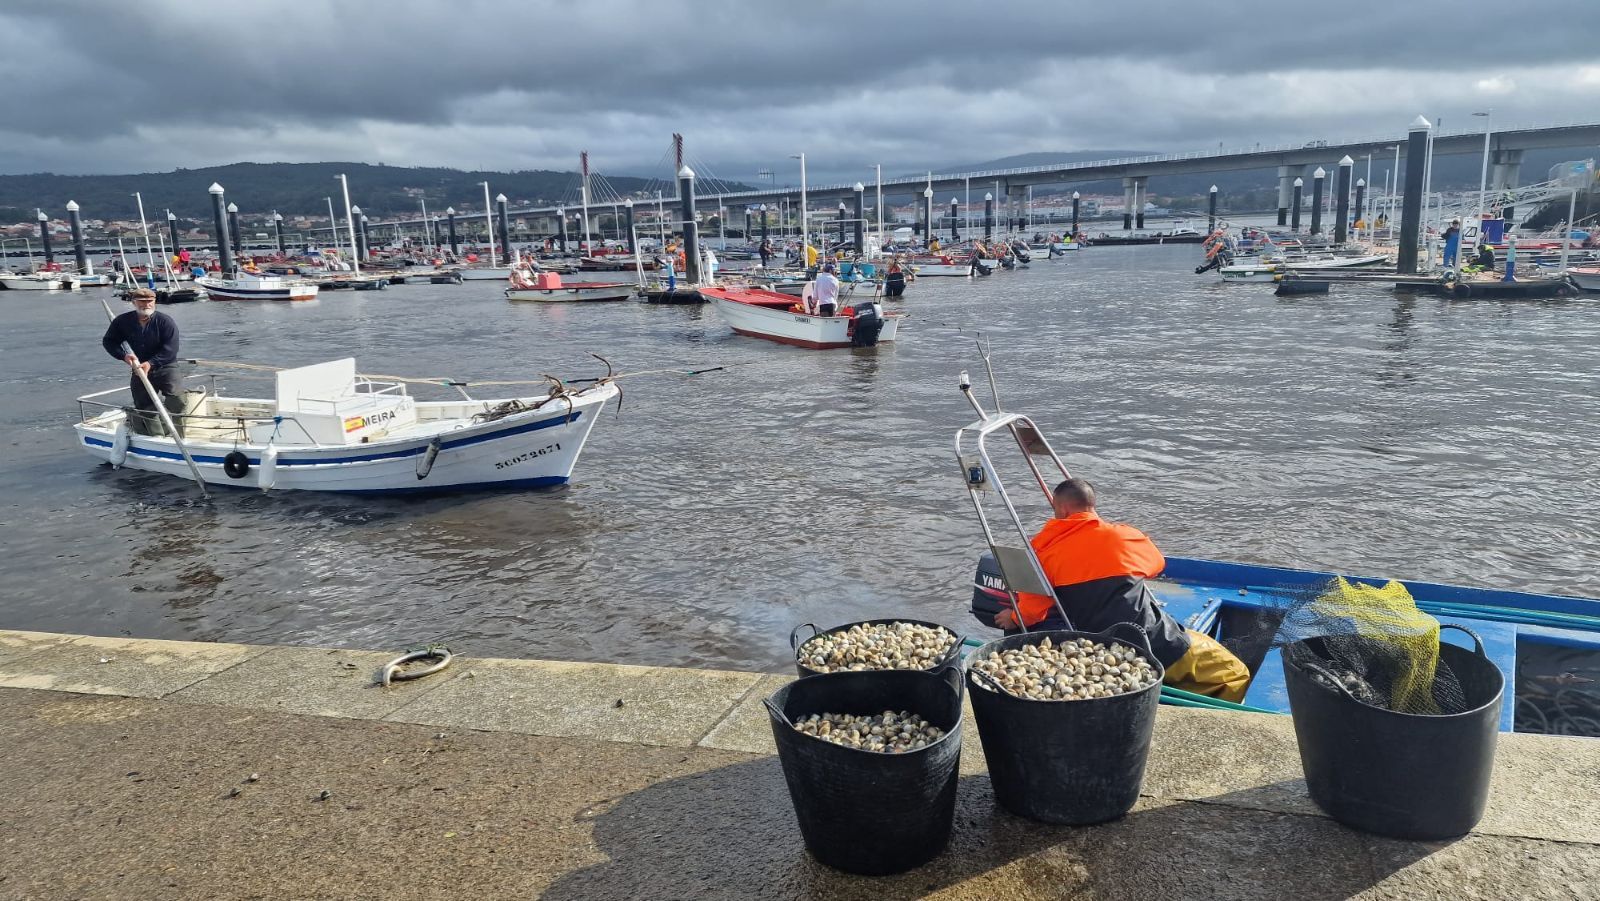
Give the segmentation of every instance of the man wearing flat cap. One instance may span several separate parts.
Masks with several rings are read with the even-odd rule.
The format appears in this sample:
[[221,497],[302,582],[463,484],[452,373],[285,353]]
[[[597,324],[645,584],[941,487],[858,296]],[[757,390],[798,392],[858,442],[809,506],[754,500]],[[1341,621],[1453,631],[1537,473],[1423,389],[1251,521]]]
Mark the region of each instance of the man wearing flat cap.
[[[182,377],[176,364],[179,350],[179,330],[173,318],[156,310],[156,296],[152,290],[138,289],[129,295],[135,310],[114,317],[102,341],[103,347],[112,357],[143,370],[155,390],[159,393],[168,412],[175,414],[182,412]],[[137,373],[130,373],[130,388],[136,410],[154,413],[155,403],[146,390]],[[124,345],[132,352],[126,353]]]

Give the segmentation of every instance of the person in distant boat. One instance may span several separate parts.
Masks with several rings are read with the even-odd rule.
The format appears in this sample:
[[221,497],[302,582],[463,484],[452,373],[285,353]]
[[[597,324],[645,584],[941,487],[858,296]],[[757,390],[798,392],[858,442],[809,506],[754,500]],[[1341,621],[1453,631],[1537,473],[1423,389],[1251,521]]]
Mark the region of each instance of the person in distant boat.
[[835,273],[836,267],[834,263],[829,262],[823,266],[814,283],[814,298],[816,306],[816,314],[820,316],[834,316],[837,310],[837,299],[840,288],[840,282]]
[[[156,294],[148,289],[138,289],[129,294],[135,310],[114,317],[103,337],[102,346],[111,357],[125,362],[131,368],[137,365],[147,376],[151,384],[161,396],[168,413],[182,413],[182,378],[176,363],[179,350],[179,331],[174,319],[156,309]],[[151,412],[155,411],[155,401],[145,389],[137,374],[130,374],[130,389],[136,409]],[[132,353],[123,352],[124,343]]]
[[[1165,683],[1181,689],[1238,703],[1243,698],[1251,677],[1247,667],[1223,645],[1208,635],[1182,627],[1158,602],[1145,582],[1163,572],[1166,560],[1148,536],[1132,526],[1105,522],[1096,512],[1094,487],[1085,479],[1068,478],[1056,486],[1052,495],[1053,517],[1032,540],[1032,546],[1056,597],[1017,592],[1017,602],[1025,625],[1030,631],[1066,629],[1056,603],[1064,610],[1074,630],[1098,633],[1116,624],[1130,622],[1145,630],[1154,654],[1166,669]],[[1021,631],[1012,608],[1006,607],[995,617],[995,625],[1011,635]]]
[[1460,219],[1453,219],[1443,236],[1444,242],[1444,248],[1443,265],[1447,268],[1455,266],[1458,258],[1461,236]]
[[940,253],[941,245],[937,236],[932,236],[928,244],[928,249],[929,253],[934,254]]

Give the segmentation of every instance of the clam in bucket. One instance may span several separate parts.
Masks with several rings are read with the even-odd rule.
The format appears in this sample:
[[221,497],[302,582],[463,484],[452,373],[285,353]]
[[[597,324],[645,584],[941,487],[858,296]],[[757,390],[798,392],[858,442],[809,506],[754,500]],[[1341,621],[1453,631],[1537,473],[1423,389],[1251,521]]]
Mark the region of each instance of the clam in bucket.
[[[814,639],[820,636],[831,636],[844,633],[855,627],[886,626],[902,624],[936,630],[950,634],[953,640],[944,652],[931,660],[925,671],[934,671],[943,666],[957,664],[962,646],[962,637],[949,628],[933,622],[898,618],[887,618],[848,623],[828,630],[818,631],[814,624],[805,623],[795,627],[790,636],[791,646],[796,655],[796,667],[801,678],[823,673],[807,665],[801,650]],[[811,635],[803,640],[799,637],[804,629],[810,629]]]
[[1436,716],[1389,710],[1358,699],[1341,679],[1317,666],[1320,638],[1306,638],[1285,648],[1282,657],[1290,706],[1308,791],[1314,802],[1333,819],[1353,828],[1390,837],[1414,840],[1438,840],[1467,834],[1481,819],[1488,800],[1504,687],[1504,675],[1484,653],[1481,638],[1463,627],[1443,623],[1440,629],[1457,629],[1473,637],[1475,650],[1438,642],[1439,670],[1449,672],[1460,692],[1459,711]]
[[[962,723],[961,670],[950,665],[935,672],[911,670],[856,671],[816,675],[794,681],[765,699],[779,756],[805,846],[818,861],[841,870],[864,875],[887,875],[913,869],[941,854],[952,832],[958,776]],[[944,730],[944,735],[924,748],[898,754],[847,748],[799,731],[791,724],[813,714],[878,715],[887,710],[907,711]]]
[[[1142,630],[1132,624],[1117,624],[1101,633],[1070,631],[1040,631],[1005,637],[980,646],[968,659],[967,684],[994,792],[999,805],[1020,816],[1052,824],[1086,825],[1116,819],[1129,811],[1138,798],[1152,737],[1164,669],[1154,655]],[[1081,639],[1130,647],[1155,669],[1156,681],[1142,689],[1101,698],[1048,700],[1025,699],[1009,694],[971,667],[979,661],[1000,652],[1042,642],[1048,636],[1054,644]],[[1118,630],[1138,638],[1137,643],[1114,636]]]

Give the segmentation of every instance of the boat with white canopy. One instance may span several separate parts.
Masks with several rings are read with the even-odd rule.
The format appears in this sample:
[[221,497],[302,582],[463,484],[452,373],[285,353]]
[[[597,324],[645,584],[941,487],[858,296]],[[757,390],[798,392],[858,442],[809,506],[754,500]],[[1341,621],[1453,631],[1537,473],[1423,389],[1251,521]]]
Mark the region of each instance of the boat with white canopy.
[[[538,487],[566,483],[605,403],[620,393],[609,375],[581,389],[547,376],[544,382],[476,383],[482,385],[542,385],[543,393],[482,400],[467,394],[465,381],[358,375],[354,359],[345,359],[288,369],[228,364],[236,369],[269,372],[275,388],[271,397],[233,397],[211,388],[185,392],[182,411],[174,416],[183,447],[151,416],[126,406],[126,386],[78,397],[81,421],[74,425],[81,448],[110,465],[191,478],[184,451],[193,459],[198,477],[208,484],[268,489],[372,493]],[[407,384],[444,384],[460,392],[460,400],[420,401],[409,395]]]

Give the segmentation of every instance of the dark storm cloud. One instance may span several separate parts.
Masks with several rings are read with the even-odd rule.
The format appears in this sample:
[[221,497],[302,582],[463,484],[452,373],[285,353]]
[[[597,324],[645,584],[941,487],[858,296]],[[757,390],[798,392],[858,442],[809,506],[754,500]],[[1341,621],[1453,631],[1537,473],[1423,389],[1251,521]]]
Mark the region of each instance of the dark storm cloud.
[[1469,52],[1486,38],[1482,16],[1460,2],[1348,3],[1336,8],[1250,3],[1028,3],[930,9],[928,3],[574,2],[236,2],[161,0],[119,4],[23,1],[0,9],[0,170],[123,171],[255,159],[356,159],[394,163],[570,168],[578,148],[589,147],[614,173],[656,165],[670,131],[686,132],[698,157],[725,162],[733,179],[799,145],[850,179],[861,161],[906,165],[983,159],[1027,150],[1120,146],[1183,149],[1312,133],[1394,129],[1421,110],[1524,107],[1533,119],[1556,114],[1594,71],[1588,2],[1530,2],[1517,7],[1515,26],[1493,30],[1493,64]]

